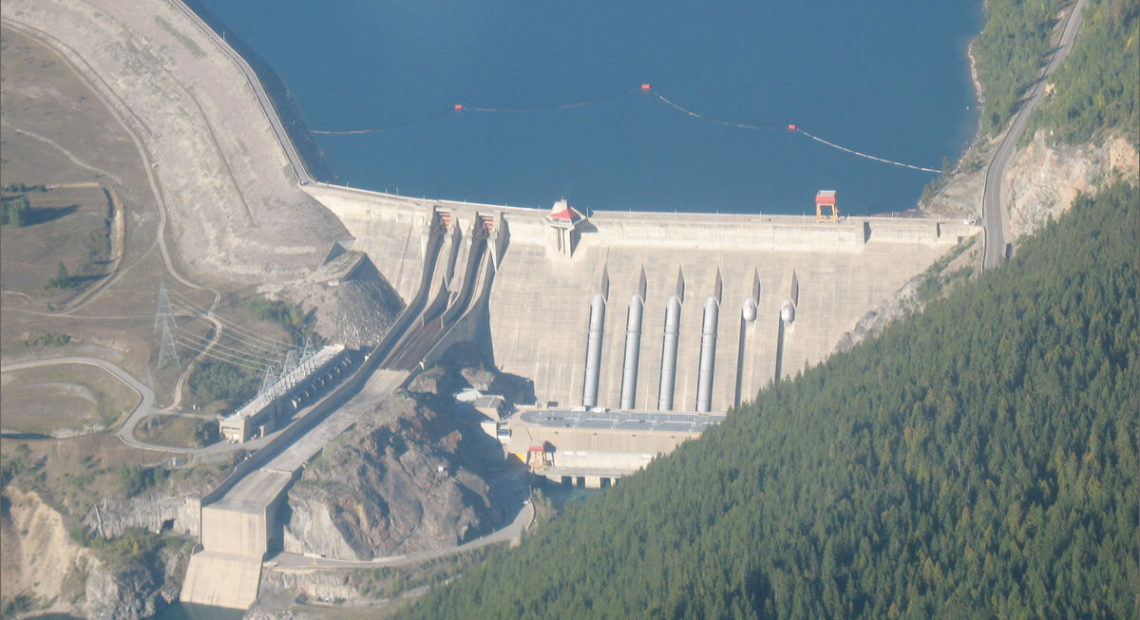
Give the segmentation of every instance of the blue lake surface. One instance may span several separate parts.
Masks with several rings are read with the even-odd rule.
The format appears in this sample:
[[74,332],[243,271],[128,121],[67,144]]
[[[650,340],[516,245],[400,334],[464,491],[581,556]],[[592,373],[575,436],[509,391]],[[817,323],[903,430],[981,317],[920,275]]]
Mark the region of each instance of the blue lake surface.
[[[316,130],[386,129],[367,134],[312,136],[340,183],[416,196],[544,208],[563,196],[582,209],[799,213],[812,210],[817,189],[837,189],[843,213],[866,214],[910,209],[934,175],[858,158],[786,130],[789,122],[834,143],[885,158],[932,168],[957,159],[974,134],[977,118],[965,47],[982,25],[981,2],[890,0],[863,2],[817,0],[809,2],[579,1],[337,0],[196,0],[195,6],[233,41],[235,37],[277,73],[309,128]],[[692,118],[639,91],[642,83],[690,110],[718,119],[775,127],[764,131],[732,128]],[[552,106],[632,92],[591,105],[555,110]],[[476,112],[471,107],[530,108],[520,112]]]

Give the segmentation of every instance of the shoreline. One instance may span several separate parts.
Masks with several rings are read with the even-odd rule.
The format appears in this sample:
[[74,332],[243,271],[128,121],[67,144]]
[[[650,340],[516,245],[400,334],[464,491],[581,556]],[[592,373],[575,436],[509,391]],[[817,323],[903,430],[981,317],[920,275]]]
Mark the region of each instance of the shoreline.
[[963,161],[983,142],[982,129],[982,119],[986,109],[983,88],[978,77],[977,60],[973,50],[974,43],[981,34],[981,32],[967,45],[966,54],[972,83],[974,87],[975,103],[979,112],[973,136],[955,164],[954,172],[957,172]]
[[[196,0],[169,0],[175,5],[189,13],[188,18],[206,31],[206,34],[217,39],[224,53],[226,47],[239,57],[235,62],[244,62],[252,73],[250,79],[257,82],[268,97],[271,109],[266,110],[267,115],[275,115],[285,134],[284,138],[291,144],[281,146],[287,151],[290,147],[297,153],[306,174],[314,181],[325,183],[336,183],[339,179],[325,159],[323,153],[317,145],[302,113],[285,84],[268,63],[262,59],[239,37],[226,30],[220,20]],[[306,179],[299,177],[298,182],[305,185]]]

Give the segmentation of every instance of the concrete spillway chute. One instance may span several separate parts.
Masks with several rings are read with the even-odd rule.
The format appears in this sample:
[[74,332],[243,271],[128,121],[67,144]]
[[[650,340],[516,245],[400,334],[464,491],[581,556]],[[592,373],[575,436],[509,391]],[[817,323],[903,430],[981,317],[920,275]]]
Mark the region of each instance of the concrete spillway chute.
[[494,216],[494,221],[492,230],[489,234],[489,248],[491,252],[492,264],[493,268],[497,271],[502,261],[503,254],[506,250],[509,238],[509,232],[507,229],[507,223],[501,211],[497,211]]
[[658,409],[664,411],[673,410],[673,403],[674,385],[676,374],[676,365],[681,313],[681,300],[676,296],[671,296],[667,304],[663,343]]
[[717,336],[717,328],[719,316],[719,304],[715,297],[709,297],[705,304],[701,342],[701,349],[698,378],[698,387],[696,408],[698,412],[708,412],[711,408],[712,385],[716,352]]
[[642,320],[644,304],[641,295],[633,295],[631,299],[628,313],[625,349],[625,356],[623,366],[622,383],[620,405],[620,409],[632,409],[635,405],[636,388],[640,346]]
[[601,357],[603,342],[605,313],[606,307],[605,299],[602,294],[595,294],[591,302],[591,306],[588,335],[587,352],[582,404],[586,407],[594,407],[597,403],[598,384],[601,364]]

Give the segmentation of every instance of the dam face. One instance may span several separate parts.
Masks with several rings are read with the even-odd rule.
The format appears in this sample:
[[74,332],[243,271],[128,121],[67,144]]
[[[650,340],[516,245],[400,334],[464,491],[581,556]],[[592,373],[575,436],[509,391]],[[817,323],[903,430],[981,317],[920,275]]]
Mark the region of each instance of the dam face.
[[655,411],[725,412],[772,382],[825,359],[857,321],[953,246],[980,230],[964,224],[921,219],[850,218],[838,223],[793,216],[764,216],[644,213],[596,213],[587,218],[562,201],[550,211],[410,199],[325,185],[310,185],[305,190],[330,208],[356,237],[353,249],[364,251],[405,299],[411,297],[425,252],[427,224],[436,212],[447,212],[461,220],[496,216],[504,235],[487,304],[494,364],[502,371],[533,379],[536,397],[550,406]]

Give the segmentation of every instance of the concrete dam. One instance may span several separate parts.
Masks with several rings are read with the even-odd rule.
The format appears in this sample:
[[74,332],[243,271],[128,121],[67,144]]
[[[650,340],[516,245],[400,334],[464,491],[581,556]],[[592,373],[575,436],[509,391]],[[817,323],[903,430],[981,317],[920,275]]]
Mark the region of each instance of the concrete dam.
[[725,419],[725,413],[770,383],[824,359],[858,320],[953,246],[978,231],[967,225],[916,219],[849,218],[840,222],[818,222],[807,217],[629,213],[601,213],[588,217],[562,200],[548,211],[410,199],[325,185],[308,185],[305,189],[339,216],[355,237],[353,249],[365,252],[408,303],[388,335],[367,355],[346,386],[288,428],[201,502],[201,551],[192,557],[181,596],[183,601],[245,609],[257,598],[262,562],[269,551],[281,548],[278,509],[304,462],[412,374],[438,361],[452,343],[481,341],[498,370],[532,379],[538,402],[491,424],[489,432],[536,474],[559,482],[604,488]]
[[721,413],[751,398],[768,383],[824,360],[864,314],[888,298],[950,248],[981,230],[963,223],[909,218],[846,218],[839,222],[817,222],[815,217],[604,212],[585,215],[562,200],[546,210],[415,199],[314,183],[304,189],[336,214],[355,238],[353,249],[365,252],[405,300],[416,294],[426,261],[436,265],[435,282],[437,304],[462,311],[472,319],[441,338],[432,351],[421,350],[400,359],[402,368],[435,361],[448,345],[488,329],[493,364],[501,371],[532,379],[537,399],[549,407]]

